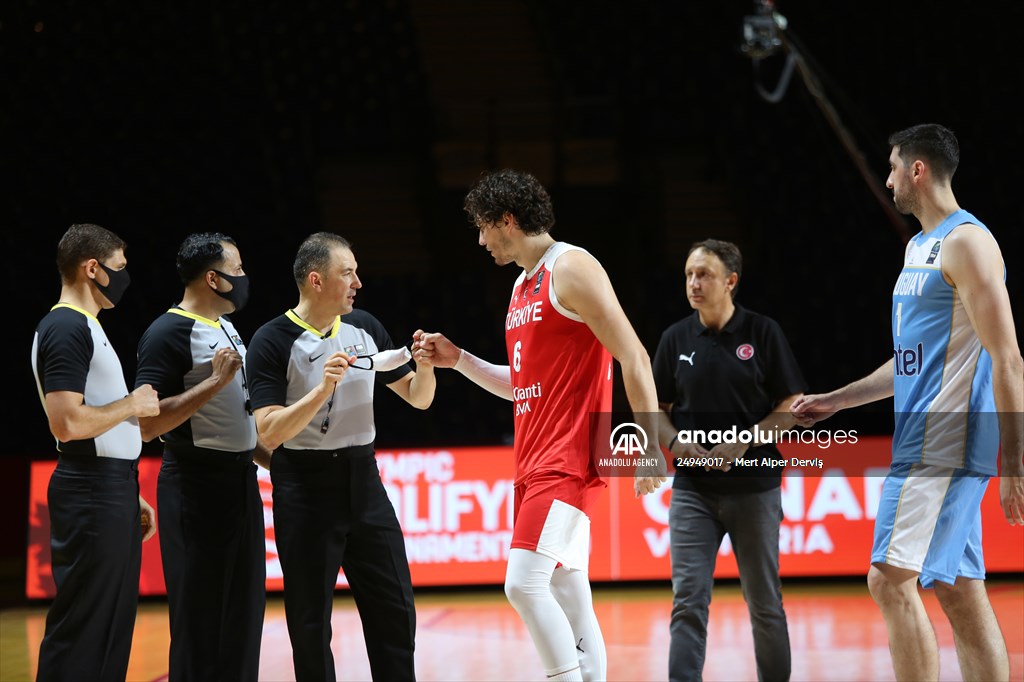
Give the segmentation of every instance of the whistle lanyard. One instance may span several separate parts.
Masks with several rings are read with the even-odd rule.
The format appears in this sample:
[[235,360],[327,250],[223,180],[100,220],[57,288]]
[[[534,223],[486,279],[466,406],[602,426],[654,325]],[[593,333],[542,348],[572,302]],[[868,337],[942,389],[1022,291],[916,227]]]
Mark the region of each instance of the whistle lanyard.
[[[242,384],[243,394],[245,399],[244,408],[247,414],[251,416],[253,414],[245,369],[244,356],[242,359],[242,364],[240,369],[242,377]],[[230,345],[235,352],[239,352],[238,349],[224,325],[222,323],[220,326]]]

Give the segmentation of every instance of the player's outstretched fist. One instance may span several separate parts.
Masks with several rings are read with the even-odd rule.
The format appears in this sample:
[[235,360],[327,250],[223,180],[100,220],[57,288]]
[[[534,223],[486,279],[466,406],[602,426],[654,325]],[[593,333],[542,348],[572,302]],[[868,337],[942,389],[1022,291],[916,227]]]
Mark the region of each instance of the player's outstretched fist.
[[462,351],[441,333],[431,333],[418,330],[413,334],[413,357],[417,362],[443,368],[453,368],[459,359]]

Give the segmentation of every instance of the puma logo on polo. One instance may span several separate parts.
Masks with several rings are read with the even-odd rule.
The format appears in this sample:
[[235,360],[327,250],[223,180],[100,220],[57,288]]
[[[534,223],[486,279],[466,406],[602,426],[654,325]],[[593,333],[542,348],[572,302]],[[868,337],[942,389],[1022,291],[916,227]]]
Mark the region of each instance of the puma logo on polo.
[[695,355],[695,351],[688,356],[684,354],[679,354],[679,361],[686,361],[692,366],[690,367],[694,366],[693,359]]

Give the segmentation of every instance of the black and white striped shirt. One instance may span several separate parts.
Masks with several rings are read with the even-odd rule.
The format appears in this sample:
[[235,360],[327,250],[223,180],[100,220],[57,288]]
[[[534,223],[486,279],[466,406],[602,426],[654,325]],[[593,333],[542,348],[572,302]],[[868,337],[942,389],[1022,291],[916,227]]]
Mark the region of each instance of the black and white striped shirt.
[[[83,394],[85,406],[101,407],[126,397],[128,392],[120,361],[97,318],[86,311],[68,304],[59,303],[41,320],[34,335],[31,358],[40,399],[46,410],[45,395],[50,392],[65,391]],[[56,443],[58,451],[67,454],[131,460],[137,459],[141,451],[142,441],[137,417],[130,417],[95,438]]]
[[[213,355],[222,347],[233,348],[245,359],[246,351],[245,345],[228,317],[211,320],[176,307],[159,316],[145,332],[139,343],[136,386],[149,383],[157,392],[160,399],[181,394],[211,376]],[[160,438],[166,442],[232,452],[247,452],[255,448],[257,437],[254,418],[246,408],[247,390],[244,371],[238,371],[231,382],[222,387],[213,397],[182,424]]]
[[[337,319],[326,336],[307,324],[290,310],[265,324],[253,335],[246,360],[253,409],[276,405],[287,407],[295,403],[322,382],[324,363],[333,353],[340,352],[362,356],[394,348],[393,342],[381,323],[366,311],[358,310]],[[336,387],[333,398],[325,403],[307,426],[296,436],[282,445],[287,449],[331,450],[373,443],[376,434],[373,410],[373,395],[375,380],[385,385],[393,383],[414,370],[407,364],[385,373],[350,368]],[[330,418],[326,434],[321,432],[321,427],[328,414]],[[366,366],[367,360],[356,363]]]

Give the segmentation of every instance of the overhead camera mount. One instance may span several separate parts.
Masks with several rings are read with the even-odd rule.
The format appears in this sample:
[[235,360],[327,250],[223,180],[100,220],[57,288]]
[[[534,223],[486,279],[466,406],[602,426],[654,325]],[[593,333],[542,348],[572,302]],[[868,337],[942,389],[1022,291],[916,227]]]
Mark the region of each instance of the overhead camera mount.
[[[799,42],[788,28],[788,20],[776,10],[774,0],[754,0],[755,12],[744,17],[742,25],[743,40],[739,50],[752,60],[756,92],[769,103],[776,104],[782,100],[789,85],[794,69],[798,70],[805,85],[823,113],[875,198],[905,243],[910,239],[910,232],[905,220],[893,207],[891,199],[882,190],[880,184],[858,148],[852,135],[842,122],[835,108],[828,99],[819,79],[803,55],[804,51]],[[777,86],[769,92],[760,81],[760,62],[781,52],[786,52],[786,59]]]
[[740,50],[752,58],[760,59],[774,54],[783,48],[783,42],[779,33],[786,30],[788,23],[784,16],[774,10],[774,0],[755,0],[755,14],[745,16],[743,20],[743,42]]

